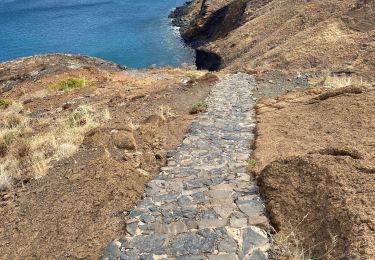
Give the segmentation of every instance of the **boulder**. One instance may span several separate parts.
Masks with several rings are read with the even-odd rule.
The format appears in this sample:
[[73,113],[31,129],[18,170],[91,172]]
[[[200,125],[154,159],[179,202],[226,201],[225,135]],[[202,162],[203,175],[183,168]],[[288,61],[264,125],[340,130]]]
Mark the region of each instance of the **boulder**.
[[115,146],[120,149],[132,150],[136,150],[137,146],[136,141],[132,132],[122,130],[115,133],[114,133],[113,137],[113,141]]

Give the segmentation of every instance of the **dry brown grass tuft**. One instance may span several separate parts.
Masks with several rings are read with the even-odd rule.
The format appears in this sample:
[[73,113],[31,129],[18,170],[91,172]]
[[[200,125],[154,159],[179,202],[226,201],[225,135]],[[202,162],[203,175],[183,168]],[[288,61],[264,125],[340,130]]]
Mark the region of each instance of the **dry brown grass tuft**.
[[324,246],[325,250],[324,252],[316,252],[316,248],[321,248],[321,244],[317,244],[308,248],[306,248],[300,240],[299,235],[300,231],[299,230],[300,225],[306,225],[305,221],[308,216],[308,213],[301,221],[298,225],[294,226],[294,227],[290,225],[288,233],[282,232],[275,233],[270,235],[272,242],[273,247],[271,250],[272,254],[276,255],[282,259],[305,260],[331,259],[331,255],[337,243],[337,237],[331,233],[331,239],[330,243]]
[[363,79],[363,77],[355,76],[337,76],[327,75],[324,80],[323,85],[325,87],[335,89],[342,88],[350,86],[361,86],[369,88],[375,85],[375,82],[370,82],[366,80]]
[[[11,188],[12,184],[32,178],[40,178],[46,175],[53,162],[57,161],[70,156],[74,154],[83,140],[85,133],[111,118],[108,109],[101,110],[87,105],[80,106],[71,113],[54,120],[50,116],[38,121],[30,119],[20,103],[12,103],[2,115],[0,122],[0,190],[5,190]],[[40,125],[49,126],[42,130],[39,129]]]

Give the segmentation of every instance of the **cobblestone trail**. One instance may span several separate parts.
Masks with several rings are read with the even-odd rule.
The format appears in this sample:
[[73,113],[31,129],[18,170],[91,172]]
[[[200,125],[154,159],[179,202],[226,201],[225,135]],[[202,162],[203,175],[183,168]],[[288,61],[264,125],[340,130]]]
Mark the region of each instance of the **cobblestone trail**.
[[252,76],[241,73],[224,77],[218,82],[207,99],[208,109],[206,113],[201,113],[192,124],[191,129],[180,146],[168,154],[168,162],[157,177],[146,185],[144,197],[130,213],[126,223],[126,236],[113,242],[106,248],[103,259],[201,259],[226,260],[239,259],[256,260],[267,259],[266,252],[269,246],[267,234],[262,228],[267,226],[267,219],[263,214],[264,206],[258,194],[258,188],[247,172],[246,168],[254,137],[253,132],[255,125],[254,99],[251,92],[256,84]]

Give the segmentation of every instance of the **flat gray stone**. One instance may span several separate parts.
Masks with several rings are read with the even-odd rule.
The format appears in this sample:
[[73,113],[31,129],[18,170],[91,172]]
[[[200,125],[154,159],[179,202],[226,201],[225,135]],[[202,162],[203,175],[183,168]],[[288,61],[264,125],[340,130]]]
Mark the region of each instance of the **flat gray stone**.
[[245,256],[253,249],[257,247],[263,246],[268,243],[268,239],[266,235],[260,233],[255,231],[254,229],[250,227],[245,229],[243,235],[243,244],[242,255]]
[[199,221],[198,222],[199,229],[210,228],[214,228],[223,227],[227,224],[228,220],[226,219],[203,219]]
[[152,196],[152,200],[155,202],[171,202],[176,200],[180,194],[179,192],[171,192],[169,193],[157,195]]
[[186,224],[180,221],[179,221],[177,222],[176,222],[168,224],[160,224],[155,226],[155,232],[161,233],[164,234],[177,234],[185,232],[189,231],[188,230],[188,228]]
[[232,238],[228,236],[225,238],[219,243],[218,248],[219,252],[234,253],[237,251],[237,242]]
[[214,246],[217,236],[214,232],[207,230],[201,230],[203,231],[193,232],[177,235],[173,240],[171,246],[171,252],[173,256],[194,255],[205,253],[212,253],[214,250]]
[[186,255],[188,256],[182,256],[176,257],[176,260],[202,260],[206,259],[202,256],[190,255]]
[[183,218],[194,219],[197,213],[197,208],[191,207],[187,208],[179,208],[175,210],[175,215],[179,216]]
[[203,192],[199,192],[191,194],[191,196],[193,200],[193,202],[195,202],[197,204],[205,202],[206,200],[205,196]]
[[259,201],[248,201],[250,202],[238,204],[238,208],[244,213],[248,216],[255,216],[263,214],[264,210],[264,208],[263,204]]
[[136,222],[132,222],[134,223],[130,223],[126,224],[126,231],[132,236],[134,236],[138,226],[138,223]]
[[185,182],[184,185],[184,189],[189,190],[200,188],[206,187],[207,186],[212,183],[210,180],[206,179],[197,179],[193,180],[190,180]]
[[211,260],[238,260],[238,257],[234,254],[221,254],[219,255],[208,255],[208,258]]
[[150,214],[144,213],[140,216],[140,220],[145,223],[151,223],[155,221],[155,217],[152,215]]
[[181,196],[177,201],[178,205],[181,206],[185,206],[194,205],[194,203],[190,197],[185,195],[183,196]]
[[202,214],[202,219],[218,219],[219,217],[219,216],[214,209],[209,209]]
[[128,249],[123,252],[121,252],[120,259],[121,260],[137,260],[139,255],[139,251],[136,249]]
[[248,223],[248,219],[246,218],[241,218],[231,217],[229,221],[230,221],[230,225],[231,227],[240,228],[246,227]]
[[245,257],[244,260],[268,260],[268,258],[266,254],[259,249],[255,249],[257,250],[254,250],[254,252],[252,252],[250,256]]
[[135,236],[131,242],[131,245],[138,250],[143,253],[148,253],[161,254],[165,252],[165,243],[167,236],[161,234],[155,233],[150,235],[144,236]]
[[121,253],[119,246],[114,242],[112,242],[106,247],[102,257],[103,260],[109,259],[109,260],[113,259],[118,258],[120,257]]

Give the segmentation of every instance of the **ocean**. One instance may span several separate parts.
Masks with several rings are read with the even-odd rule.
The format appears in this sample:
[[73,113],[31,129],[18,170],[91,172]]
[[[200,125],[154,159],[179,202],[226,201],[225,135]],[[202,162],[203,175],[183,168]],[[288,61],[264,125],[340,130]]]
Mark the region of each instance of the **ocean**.
[[182,5],[186,0],[71,0],[0,0],[0,62],[22,57],[38,54],[53,53],[68,53],[94,56],[133,68],[144,68],[154,64],[158,66],[178,66],[182,63],[194,64],[194,54],[193,50],[185,46],[180,37],[177,28],[171,27],[168,15],[173,8]]

